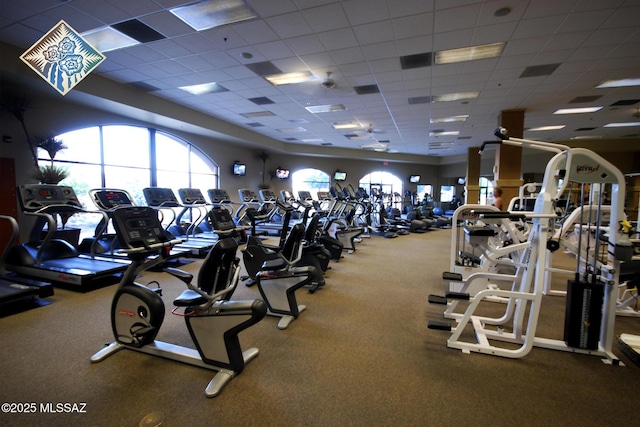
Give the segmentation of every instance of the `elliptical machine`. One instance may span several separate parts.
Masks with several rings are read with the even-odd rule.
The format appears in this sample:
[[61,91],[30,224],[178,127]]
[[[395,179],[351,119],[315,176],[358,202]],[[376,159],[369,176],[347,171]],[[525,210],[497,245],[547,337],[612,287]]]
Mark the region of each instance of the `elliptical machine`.
[[254,348],[242,351],[238,337],[240,332],[257,323],[265,316],[267,309],[262,300],[233,301],[229,300],[237,285],[240,271],[239,260],[236,256],[238,244],[233,238],[220,239],[204,260],[198,275],[197,285],[192,285],[193,274],[173,268],[163,269],[185,283],[188,288],[173,301],[175,307],[172,313],[184,316],[188,330],[197,350],[155,340],[164,319],[165,310],[160,287],[153,289],[135,282],[138,274],[164,261],[165,253],[181,239],[170,240],[153,207],[120,207],[113,211],[113,224],[122,247],[132,261],[123,275],[111,305],[111,322],[115,341],[92,356],[91,362],[99,362],[122,349],[130,349],[216,371],[217,373],[205,389],[207,397],[216,397],[228,381],[243,370],[246,363],[258,356],[258,349]]

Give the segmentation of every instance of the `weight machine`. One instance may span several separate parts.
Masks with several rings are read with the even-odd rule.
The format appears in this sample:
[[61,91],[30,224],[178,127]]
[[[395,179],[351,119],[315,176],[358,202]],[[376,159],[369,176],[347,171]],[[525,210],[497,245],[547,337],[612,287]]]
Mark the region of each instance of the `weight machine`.
[[[463,282],[463,286],[470,286],[473,281],[488,279],[511,281],[513,289],[483,289],[473,296],[464,293],[450,294],[449,298],[467,300],[468,306],[454,327],[450,323],[429,321],[429,328],[452,331],[446,346],[468,353],[475,352],[510,358],[523,358],[535,347],[599,356],[607,363],[617,365],[622,363],[612,352],[618,283],[621,263],[629,254],[630,242],[618,225],[626,221],[624,213],[625,179],[617,168],[595,153],[586,149],[508,137],[505,129],[498,129],[495,134],[501,139],[500,143],[536,149],[554,153],[546,168],[541,190],[537,198],[533,212],[517,213],[527,217],[532,222],[525,249],[521,254],[516,274],[508,275],[486,273],[472,274]],[[564,341],[536,336],[545,282],[545,268],[556,216],[555,205],[570,182],[589,184],[610,184],[612,189],[611,212],[611,227],[606,242],[598,243],[606,246],[606,260],[599,268],[583,275],[576,269],[575,280],[569,281],[564,334]],[[514,308],[500,317],[481,316],[479,307],[489,297],[506,297]],[[511,217],[511,213],[483,213],[482,218]],[[475,341],[462,333],[472,328]]]

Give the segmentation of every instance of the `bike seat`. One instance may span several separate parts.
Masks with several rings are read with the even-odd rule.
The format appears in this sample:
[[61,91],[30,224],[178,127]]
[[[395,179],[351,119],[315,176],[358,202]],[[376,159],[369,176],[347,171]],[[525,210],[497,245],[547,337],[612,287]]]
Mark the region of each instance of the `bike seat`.
[[187,289],[182,292],[182,294],[175,298],[173,304],[179,307],[186,307],[190,306],[201,305],[207,302],[206,298],[195,291],[190,289]]

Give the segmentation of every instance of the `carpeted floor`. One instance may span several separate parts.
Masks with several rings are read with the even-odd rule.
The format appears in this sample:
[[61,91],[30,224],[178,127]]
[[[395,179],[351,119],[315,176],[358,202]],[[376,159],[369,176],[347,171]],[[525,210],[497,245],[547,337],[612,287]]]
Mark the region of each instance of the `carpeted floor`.
[[[0,426],[137,426],[146,415],[159,412],[164,416],[164,426],[203,425],[242,426],[611,426],[633,424],[636,418],[635,399],[640,381],[640,368],[629,361],[614,342],[614,351],[627,366],[607,366],[597,357],[536,348],[523,359],[507,359],[488,355],[466,354],[446,347],[447,332],[426,329],[428,319],[442,320],[443,306],[427,304],[428,293],[442,293],[447,286],[440,276],[449,266],[450,230],[435,230],[423,235],[415,234],[388,239],[375,236],[360,243],[356,252],[347,255],[327,273],[325,288],[311,295],[305,289],[297,292],[298,301],[308,307],[286,330],[277,330],[277,318],[269,317],[239,335],[244,348],[257,347],[261,354],[214,399],[205,398],[204,388],[213,376],[210,371],[125,350],[97,364],[89,363],[90,356],[112,340],[109,311],[115,285],[84,293],[58,289],[50,304],[0,318],[0,402],[15,403],[13,409],[33,408],[24,404],[36,403],[35,413],[4,413],[0,413]],[[548,296],[544,298],[538,336],[563,339],[564,297]],[[169,314],[157,339],[187,345],[190,340],[182,318]],[[140,282],[158,279],[163,283],[165,302],[169,302],[184,289],[182,284],[161,273],[145,273]],[[616,333],[640,334],[640,318],[616,318]],[[258,289],[240,284],[233,299],[259,299]],[[60,413],[43,412],[59,403],[68,404]],[[185,271],[197,272],[198,262],[184,266]],[[562,287],[567,278],[559,278],[554,285]]]

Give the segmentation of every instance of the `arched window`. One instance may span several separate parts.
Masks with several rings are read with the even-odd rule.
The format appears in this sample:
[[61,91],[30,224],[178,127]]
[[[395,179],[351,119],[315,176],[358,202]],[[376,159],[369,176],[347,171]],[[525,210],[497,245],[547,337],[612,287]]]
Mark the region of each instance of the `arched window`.
[[376,191],[380,192],[384,197],[385,206],[392,206],[399,209],[402,209],[402,204],[403,184],[401,179],[391,173],[382,171],[376,171],[362,177],[359,182],[359,186],[362,187],[370,194]]
[[[122,189],[130,193],[137,205],[147,205],[141,189],[154,186],[172,188],[175,192],[179,187],[198,188],[205,193],[207,189],[219,187],[219,170],[217,165],[206,155],[193,145],[172,135],[150,128],[122,125],[111,125],[84,128],[55,136],[67,147],[56,154],[53,165],[67,169],[69,176],[59,184],[73,187],[78,197],[87,209],[96,209],[87,196],[90,189],[103,187]],[[45,151],[39,150],[39,163],[43,166],[51,163]],[[74,215],[73,220],[82,221],[80,217]],[[83,229],[84,224],[75,224]]]
[[329,191],[330,183],[330,176],[326,173],[320,170],[311,168],[302,169],[292,173],[292,192],[297,199],[299,191],[309,191],[314,198],[316,197],[318,191]]

